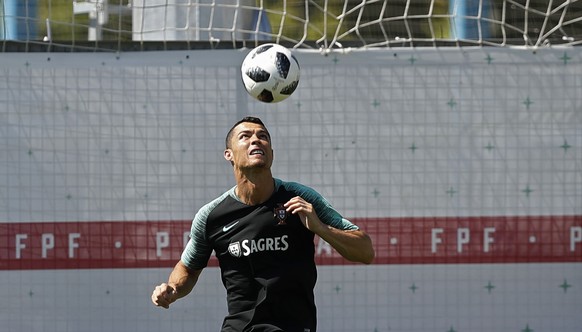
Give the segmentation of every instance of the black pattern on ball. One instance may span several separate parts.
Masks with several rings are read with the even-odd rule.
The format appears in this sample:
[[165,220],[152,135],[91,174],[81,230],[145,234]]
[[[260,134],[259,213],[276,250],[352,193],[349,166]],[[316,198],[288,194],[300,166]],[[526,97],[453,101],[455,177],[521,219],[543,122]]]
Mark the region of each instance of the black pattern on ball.
[[272,95],[271,91],[264,89],[257,97],[257,99],[263,102],[267,102],[269,103],[273,101],[274,99],[273,95]]
[[289,71],[290,66],[290,62],[288,58],[285,54],[278,52],[276,54],[276,59],[275,63],[277,70],[279,74],[282,78],[286,79]]
[[252,55],[252,59],[253,58],[258,55],[265,52],[266,51],[273,47],[273,45],[271,44],[266,44],[268,45],[263,45],[258,47],[256,50],[256,52]]
[[293,82],[287,86],[281,89],[280,93],[286,95],[290,95],[294,92],[298,85],[298,81],[295,81]]
[[272,43],[260,45],[249,52],[241,64],[241,71],[243,83],[246,90],[254,98],[265,103],[275,103],[286,99],[298,88],[299,78],[299,63],[291,51],[283,46]]
[[258,67],[252,67],[254,68],[250,68],[246,71],[246,75],[256,82],[266,82],[270,77],[270,73]]

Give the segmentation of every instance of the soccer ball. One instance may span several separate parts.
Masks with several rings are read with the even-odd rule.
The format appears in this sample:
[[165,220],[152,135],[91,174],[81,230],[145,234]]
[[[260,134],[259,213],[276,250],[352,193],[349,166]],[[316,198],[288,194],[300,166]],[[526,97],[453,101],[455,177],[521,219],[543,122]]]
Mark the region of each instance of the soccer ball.
[[251,50],[242,63],[241,68],[242,78],[246,91],[255,98],[263,102],[270,103],[274,103],[279,102],[287,98],[294,92],[298,85],[299,81],[300,68],[297,60],[293,55],[290,50],[283,46],[276,44],[270,43],[261,45]]

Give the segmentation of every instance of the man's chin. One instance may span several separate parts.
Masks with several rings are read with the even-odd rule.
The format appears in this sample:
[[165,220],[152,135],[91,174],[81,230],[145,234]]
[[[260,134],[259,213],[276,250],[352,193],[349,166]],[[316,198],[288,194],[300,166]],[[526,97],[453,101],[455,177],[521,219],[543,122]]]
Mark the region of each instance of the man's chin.
[[256,170],[269,170],[270,168],[270,164],[266,161],[260,161],[256,160],[258,161],[250,162],[249,164],[242,167],[241,168],[241,169]]

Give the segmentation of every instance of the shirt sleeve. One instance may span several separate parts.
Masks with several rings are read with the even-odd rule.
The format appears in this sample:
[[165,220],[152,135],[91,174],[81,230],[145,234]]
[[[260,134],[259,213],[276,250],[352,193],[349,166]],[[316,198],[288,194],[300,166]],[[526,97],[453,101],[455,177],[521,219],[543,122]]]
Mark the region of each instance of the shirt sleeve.
[[318,216],[322,222],[332,227],[342,230],[359,230],[359,227],[344,217],[336,210],[333,207],[323,196],[313,189],[304,185],[294,182],[286,182],[278,180],[280,185],[283,185],[286,189],[294,192],[313,205],[314,208]]
[[211,246],[208,244],[206,234],[206,223],[208,214],[210,210],[210,206],[206,205],[197,212],[193,220],[191,228],[190,238],[181,256],[182,263],[189,268],[195,270],[199,270],[204,268],[207,266],[212,250]]

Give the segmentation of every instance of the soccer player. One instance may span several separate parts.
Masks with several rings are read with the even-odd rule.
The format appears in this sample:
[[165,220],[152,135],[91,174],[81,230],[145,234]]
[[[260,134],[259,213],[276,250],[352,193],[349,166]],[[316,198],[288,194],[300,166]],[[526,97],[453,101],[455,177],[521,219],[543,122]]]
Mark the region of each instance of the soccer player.
[[227,292],[228,314],[224,319],[221,332],[259,331],[316,332],[316,310],[313,291],[317,274],[314,259],[314,233],[326,241],[346,259],[367,264],[371,263],[375,254],[369,236],[355,225],[341,216],[321,195],[307,186],[274,178],[271,172],[273,153],[270,134],[261,120],[254,117],[245,117],[234,125],[227,134],[224,158],[232,164],[236,183],[234,187],[201,208],[195,215],[191,230],[191,238],[170,275],[168,282],[155,287],[151,299],[155,305],[167,308],[176,300],[189,294],[195,285],[202,270],[206,267],[212,251],[216,253],[221,271],[222,280]]

